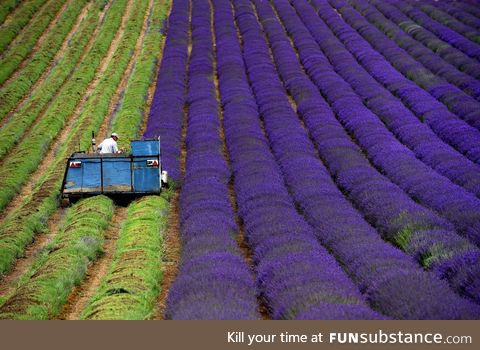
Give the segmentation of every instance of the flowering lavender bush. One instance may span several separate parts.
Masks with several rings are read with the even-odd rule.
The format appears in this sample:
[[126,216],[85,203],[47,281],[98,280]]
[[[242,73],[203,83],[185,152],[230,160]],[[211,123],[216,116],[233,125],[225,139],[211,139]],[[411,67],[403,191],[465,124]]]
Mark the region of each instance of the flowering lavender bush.
[[[316,235],[329,249],[342,264],[375,309],[395,318],[405,318],[456,317],[472,317],[477,311],[469,311],[470,307],[477,308],[444,288],[446,284],[427,273],[423,272],[411,259],[390,245],[382,241],[376,232],[361,217],[346,200],[333,183],[329,174],[313,152],[313,147],[290,105],[269,56],[268,46],[262,36],[262,31],[256,20],[248,1],[235,0],[236,16],[244,45],[244,58],[248,74],[265,127],[265,131],[277,161],[281,168],[293,197],[309,222],[314,226]],[[289,41],[279,39],[284,33],[278,23],[275,31],[273,17],[264,17],[264,11],[271,10],[267,2],[255,1],[258,11],[259,17],[269,37],[274,57],[292,57],[288,50],[292,51]],[[404,283],[408,275],[411,285],[408,293],[401,293],[393,298],[384,297],[396,283]],[[447,298],[457,305],[456,311],[445,307],[445,302],[437,303],[441,298]],[[290,70],[292,61],[285,60],[284,65],[276,61],[279,71]],[[417,301],[429,299],[436,301],[418,306]],[[438,297],[432,297],[429,293],[438,293]],[[422,287],[423,283],[428,283],[429,288]],[[408,312],[404,305],[410,305]],[[388,272],[382,268],[389,266]],[[308,95],[308,91],[301,91]]]
[[214,85],[212,80],[213,68],[213,49],[212,34],[210,30],[210,8],[208,0],[193,2],[192,15],[192,50],[188,72],[188,121],[186,141],[187,148],[186,173],[180,199],[181,236],[183,247],[178,275],[172,287],[167,300],[166,318],[173,319],[255,319],[259,318],[254,279],[237,244],[236,238],[239,230],[235,222],[233,210],[230,203],[227,184],[231,175],[222,152],[222,145],[219,133],[219,117]]
[[174,0],[168,22],[167,35],[160,68],[147,126],[144,137],[156,137],[160,136],[162,148],[162,167],[169,172],[169,177],[177,183],[181,181],[180,166],[181,135],[184,118],[185,91],[186,69],[188,57],[188,44],[189,0]]

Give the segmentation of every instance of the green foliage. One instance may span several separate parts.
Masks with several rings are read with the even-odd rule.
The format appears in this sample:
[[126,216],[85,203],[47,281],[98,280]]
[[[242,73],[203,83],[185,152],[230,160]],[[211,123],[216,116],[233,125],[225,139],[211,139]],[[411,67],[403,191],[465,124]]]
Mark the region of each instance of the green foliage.
[[[78,0],[68,7],[61,17],[56,25],[47,36],[39,49],[34,53],[30,62],[24,67],[16,78],[10,81],[0,89],[0,97],[3,102],[0,111],[0,119],[3,119],[5,116],[22,97],[27,93],[40,77],[55,55],[60,48],[67,35],[72,28],[76,19],[88,0]],[[20,62],[20,56],[15,55],[11,60],[15,60],[18,63],[3,67],[0,71],[1,74],[8,78],[13,71],[8,71],[9,67],[13,69],[17,69]]]
[[130,205],[128,212],[128,217],[122,228],[116,245],[116,249],[112,264],[96,293],[89,302],[81,317],[83,319],[148,319],[153,316],[156,300],[159,293],[159,285],[163,276],[161,263],[163,248],[163,241],[167,225],[168,202],[164,198],[157,196],[148,196]]
[[21,0],[4,0],[6,1],[2,1],[2,3],[0,6],[0,23],[3,23],[8,15],[21,3]]
[[97,196],[80,202],[69,210],[59,232],[53,241],[37,257],[29,270],[22,276],[16,289],[3,304],[0,308],[0,319],[47,319],[58,315],[67,300],[72,288],[84,278],[89,263],[100,254],[104,240],[104,233],[112,218],[114,206],[112,201],[104,196]]
[[[26,102],[8,121],[0,130],[0,158],[3,158],[10,149],[24,134],[39,115],[43,112],[67,79],[70,78],[77,65],[82,53],[97,25],[98,19],[103,1],[101,0],[96,0],[92,10],[90,10],[75,34],[71,39],[70,44],[63,54],[63,56],[53,68],[46,79],[30,93],[30,97]],[[6,86],[0,90],[0,98],[3,102],[0,105],[0,118],[4,117],[19,101],[24,94],[28,92],[32,84],[27,83],[30,81],[29,73],[35,74],[35,72],[29,72],[30,68],[35,69],[35,65],[25,69],[15,82]]]
[[90,53],[80,64],[75,71],[70,81],[64,87],[57,97],[48,108],[40,122],[31,131],[31,135],[23,140],[9,156],[5,158],[0,173],[0,210],[4,209],[13,196],[17,193],[32,171],[34,171],[47,151],[51,143],[63,127],[68,116],[72,114],[81,98],[84,94],[89,84],[95,76],[96,70],[102,59],[106,54],[114,36],[120,25],[123,12],[125,8],[126,0],[119,0],[114,3],[106,16],[104,25],[96,38]]
[[40,12],[33,17],[28,26],[25,27],[24,30],[15,37],[15,42],[11,43],[8,50],[4,52],[3,56],[0,60],[0,84],[6,81],[10,75],[18,66],[31,52],[39,38],[59,11],[66,0],[55,0],[49,2]]
[[0,52],[4,53],[3,52],[22,29],[24,27],[28,24],[33,15],[46,3],[46,0],[31,0],[26,3],[15,15],[15,16],[9,24],[1,27],[0,30]]
[[138,58],[131,76],[128,82],[125,93],[118,112],[113,122],[112,130],[123,136],[119,141],[119,146],[128,149],[130,145],[129,141],[138,136],[146,111],[146,103],[148,96],[148,90],[156,77],[155,72],[156,65],[164,38],[161,32],[162,22],[166,16],[169,5],[169,1],[165,1],[164,6],[160,7],[154,6],[149,22],[148,32],[145,37],[143,46]]

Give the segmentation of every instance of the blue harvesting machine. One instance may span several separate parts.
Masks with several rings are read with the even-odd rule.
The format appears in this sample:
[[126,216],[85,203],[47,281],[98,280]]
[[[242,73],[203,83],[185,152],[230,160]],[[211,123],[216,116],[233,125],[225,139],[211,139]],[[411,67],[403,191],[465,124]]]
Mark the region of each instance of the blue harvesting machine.
[[162,186],[167,184],[167,173],[161,169],[160,146],[160,139],[131,140],[131,154],[103,154],[73,153],[68,160],[62,186],[62,197],[71,201],[88,196],[103,194],[118,198],[133,197],[155,194],[160,194]]

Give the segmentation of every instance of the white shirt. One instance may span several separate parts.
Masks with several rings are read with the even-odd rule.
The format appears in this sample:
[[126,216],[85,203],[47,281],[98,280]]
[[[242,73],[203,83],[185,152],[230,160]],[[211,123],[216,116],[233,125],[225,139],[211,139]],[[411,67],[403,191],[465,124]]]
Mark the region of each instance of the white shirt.
[[106,138],[98,147],[99,153],[103,154],[108,153],[116,153],[118,152],[118,148],[117,143],[113,138]]

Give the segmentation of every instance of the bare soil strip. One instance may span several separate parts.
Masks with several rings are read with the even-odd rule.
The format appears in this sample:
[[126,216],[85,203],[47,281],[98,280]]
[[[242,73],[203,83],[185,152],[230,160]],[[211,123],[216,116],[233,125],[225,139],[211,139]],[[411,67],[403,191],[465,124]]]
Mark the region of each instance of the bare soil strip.
[[30,244],[26,249],[23,256],[16,261],[14,267],[11,272],[0,280],[0,296],[4,296],[13,292],[16,287],[19,276],[20,277],[28,270],[38,255],[48,243],[50,243],[58,232],[60,223],[65,215],[65,209],[60,209],[53,214],[47,225],[48,229],[45,233],[36,235],[35,237],[35,241]]
[[[145,14],[141,31],[136,43],[135,48],[121,81],[109,106],[106,118],[104,120],[96,136],[97,141],[105,139],[110,129],[123,96],[129,80],[131,76],[137,60],[137,58],[142,49],[149,23],[149,18],[154,4],[154,0],[149,0],[149,4]],[[161,3],[155,6],[161,6]]]
[[[86,102],[96,87],[115,52],[123,33],[126,22],[130,16],[131,10],[134,4],[134,0],[130,0],[124,13],[122,19],[122,23],[113,40],[110,46],[107,54],[102,60],[97,70],[95,77],[89,85],[81,100],[77,105],[75,111],[71,114],[62,130],[54,141],[37,169],[31,176],[18,195],[13,198],[13,199],[2,213],[0,213],[0,221],[17,208],[21,206],[23,199],[27,196],[53,163],[57,152],[61,145],[65,143],[75,125],[80,114]],[[95,33],[92,37],[92,45],[87,49],[90,49],[93,44]],[[36,119],[38,123],[41,118]],[[28,133],[23,137],[28,137]]]
[[86,278],[82,284],[75,287],[70,296],[59,317],[57,318],[64,320],[78,320],[82,311],[86,306],[91,297],[93,296],[100,285],[102,279],[107,273],[113,259],[117,239],[123,223],[127,217],[127,207],[117,207],[113,216],[112,222],[105,235],[105,243],[103,247],[104,254],[92,263],[87,272]]
[[[64,56],[67,49],[72,38],[77,32],[82,22],[87,15],[92,6],[92,2],[89,2],[82,10],[81,14],[77,18],[76,22],[66,37],[61,47],[52,60],[49,66],[42,74],[35,84],[31,87],[30,92],[25,95],[11,112],[0,121],[0,129],[4,126],[19,109],[21,109],[30,98],[33,92],[37,90],[44,82],[46,78],[50,75],[52,69],[56,66],[58,61]],[[110,7],[111,3],[108,3],[100,14],[97,27],[91,37],[85,48],[84,53],[77,63],[77,65],[82,61],[88,52],[89,52],[104,17]],[[16,78],[21,71],[17,70],[12,78],[7,81],[4,86],[12,79]],[[52,98],[52,102],[58,94],[58,93]],[[64,84],[69,80],[67,79]],[[61,87],[57,90],[60,91]]]
[[1,27],[9,25],[13,18],[16,17],[21,8],[23,8],[28,1],[24,0],[20,2],[16,8],[12,10],[12,12],[8,14],[4,21],[0,24],[0,28]]
[[2,86],[4,86],[10,83],[17,78],[19,74],[24,67],[31,62],[33,55],[38,51],[45,41],[47,36],[49,35],[52,30],[57,24],[59,20],[73,0],[67,0],[44,31],[39,38],[33,49],[32,49],[30,53],[22,62],[11,76],[6,80]]

